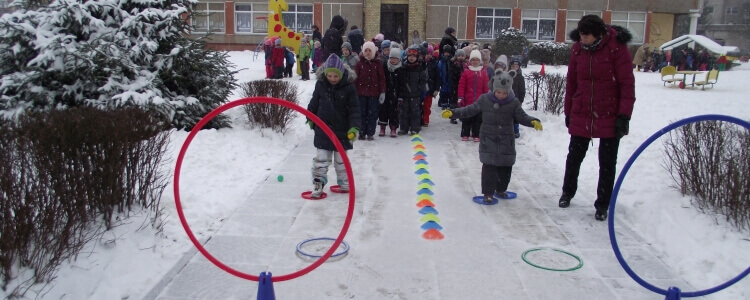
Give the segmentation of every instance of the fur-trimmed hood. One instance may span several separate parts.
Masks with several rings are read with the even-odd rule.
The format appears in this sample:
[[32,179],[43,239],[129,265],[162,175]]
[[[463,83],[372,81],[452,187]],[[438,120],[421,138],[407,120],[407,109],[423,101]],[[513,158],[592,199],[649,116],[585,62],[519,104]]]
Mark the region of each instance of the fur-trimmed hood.
[[[357,77],[356,73],[354,72],[348,64],[344,63],[343,66],[346,71],[343,77],[339,83],[345,82],[351,84],[353,84]],[[317,79],[324,82],[327,82],[327,80],[324,73],[324,67],[318,67],[315,74]]]
[[[616,37],[616,41],[621,44],[628,44],[632,39],[632,35],[629,30],[623,27],[616,25],[606,25],[609,33],[608,35],[613,35]],[[569,33],[569,38],[575,42],[580,42],[580,35],[578,29],[575,29]]]

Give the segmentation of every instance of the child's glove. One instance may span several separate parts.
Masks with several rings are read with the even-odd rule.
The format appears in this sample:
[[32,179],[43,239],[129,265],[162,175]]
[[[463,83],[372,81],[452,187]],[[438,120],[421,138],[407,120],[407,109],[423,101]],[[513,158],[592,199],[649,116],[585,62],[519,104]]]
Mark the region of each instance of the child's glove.
[[403,98],[398,98],[398,104],[401,105],[403,104],[404,100]]
[[380,104],[383,104],[385,100],[385,93],[380,93],[379,98],[378,100]]
[[355,140],[357,135],[359,131],[358,128],[354,127],[351,127],[347,133],[347,138],[351,141]]
[[450,110],[444,110],[441,114],[442,117],[448,119],[446,118],[451,118],[453,115],[452,111]]
[[314,129],[315,125],[313,121],[309,120],[306,122],[312,131]]
[[540,121],[538,120],[534,120],[530,123],[532,123],[534,129],[538,131],[542,131],[543,129],[543,127]]
[[464,106],[462,105],[463,103],[463,98],[458,98],[457,105],[460,107]]
[[617,138],[621,138],[624,136],[629,134],[629,122],[630,118],[625,115],[621,114],[617,117],[615,124],[615,133]]
[[433,94],[433,98],[438,97],[439,93],[439,91],[434,91]]

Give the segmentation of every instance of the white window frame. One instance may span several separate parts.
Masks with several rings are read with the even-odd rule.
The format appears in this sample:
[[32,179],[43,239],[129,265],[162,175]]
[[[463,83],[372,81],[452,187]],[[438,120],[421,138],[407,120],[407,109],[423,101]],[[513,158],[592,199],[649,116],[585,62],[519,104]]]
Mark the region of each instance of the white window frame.
[[[268,31],[268,7],[267,3],[261,3],[235,2],[235,34],[242,35],[261,34],[265,35]],[[238,7],[250,6],[250,10],[243,9],[243,10],[238,9]],[[244,22],[249,20],[249,27],[243,23],[241,28],[241,22]]]
[[[525,9],[522,11],[521,26],[521,30],[526,36],[529,41],[554,41],[555,39],[557,28],[557,9]],[[553,21],[554,29],[551,35],[551,39],[540,39],[541,30],[540,29],[542,21],[549,21]],[[525,21],[535,21],[535,26],[534,30],[535,36],[532,38],[526,34],[526,26],[524,26]],[[555,17],[542,17],[542,12],[553,13]]]
[[[645,36],[647,12],[635,12],[617,11],[613,11],[611,25],[618,25],[627,28],[631,33],[633,37],[632,44],[643,44],[645,41]],[[638,24],[643,26],[642,31],[638,32],[633,28],[632,24]],[[621,19],[616,19],[617,14],[627,14],[627,20]],[[636,18],[635,15],[642,15],[643,19]],[[637,39],[640,38],[640,40]]]
[[[201,18],[205,14],[205,22],[204,27],[208,30],[201,30],[203,29],[195,26],[197,22],[195,17],[191,15],[191,23],[194,29],[193,33],[204,33],[211,32],[217,34],[224,34],[226,31],[226,20],[224,2],[201,2],[195,4],[193,11],[195,13],[201,14]],[[222,27],[215,26],[211,23],[212,17],[217,17],[213,14],[220,14],[224,17],[221,18],[222,22]],[[220,4],[221,10],[217,9]]]
[[[282,12],[282,18],[286,27],[296,32],[312,32],[311,27],[313,23],[313,4],[288,4],[290,10]],[[298,15],[309,15],[310,21],[308,28],[300,28],[302,24],[298,22],[299,18]],[[301,7],[309,8],[309,11],[305,11],[301,12],[299,10],[300,6]],[[291,17],[295,18],[293,22],[286,22]]]
[[726,10],[726,14],[729,15],[734,15],[739,14],[740,9],[738,8],[740,7],[727,7]]
[[[579,22],[582,16],[588,15],[592,14],[601,17],[603,12],[599,11],[595,11],[575,10],[569,10],[566,17],[566,22],[565,41],[570,43],[574,42],[569,38],[569,33],[577,28]],[[571,18],[571,12],[582,12],[581,17]]]
[[[477,13],[474,32],[475,32],[475,39],[494,39],[501,33],[495,30],[496,22],[507,19],[508,27],[512,26],[512,8],[490,7],[477,7]],[[491,28],[490,37],[487,37],[477,32],[478,29],[479,19],[491,19],[492,24]],[[492,9],[492,16],[486,15],[479,16],[479,9]],[[498,10],[506,10],[510,13],[506,16],[498,15]],[[504,30],[508,28],[503,28],[498,30]]]

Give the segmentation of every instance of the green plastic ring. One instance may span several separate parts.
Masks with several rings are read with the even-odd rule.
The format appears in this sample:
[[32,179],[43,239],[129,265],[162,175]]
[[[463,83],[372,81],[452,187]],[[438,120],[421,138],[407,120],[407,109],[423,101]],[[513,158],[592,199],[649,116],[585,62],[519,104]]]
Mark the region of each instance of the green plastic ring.
[[[544,247],[537,248],[533,248],[525,251],[522,255],[522,259],[528,264],[537,268],[552,271],[565,272],[569,271],[573,271],[579,269],[583,266],[583,262],[581,258],[569,252],[560,249]],[[565,269],[558,269],[550,268],[538,265],[531,262],[527,260],[526,255],[531,252],[539,251],[540,250],[550,250],[566,254],[574,258],[579,262],[577,266],[571,268]]]

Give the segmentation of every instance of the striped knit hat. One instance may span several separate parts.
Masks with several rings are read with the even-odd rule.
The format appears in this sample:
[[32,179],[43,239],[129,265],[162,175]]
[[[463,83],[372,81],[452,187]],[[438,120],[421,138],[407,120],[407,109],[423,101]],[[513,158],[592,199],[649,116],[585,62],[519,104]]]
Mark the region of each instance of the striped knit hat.
[[323,67],[324,69],[324,74],[328,75],[326,74],[329,72],[333,72],[337,73],[340,77],[342,77],[345,71],[344,65],[342,60],[334,53],[335,54],[331,54],[325,62]]

